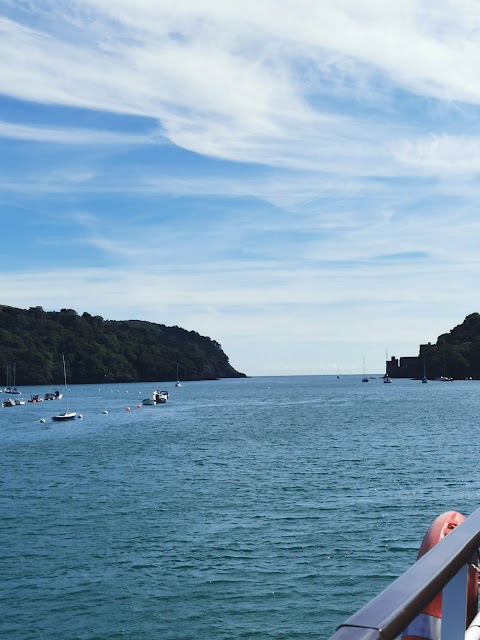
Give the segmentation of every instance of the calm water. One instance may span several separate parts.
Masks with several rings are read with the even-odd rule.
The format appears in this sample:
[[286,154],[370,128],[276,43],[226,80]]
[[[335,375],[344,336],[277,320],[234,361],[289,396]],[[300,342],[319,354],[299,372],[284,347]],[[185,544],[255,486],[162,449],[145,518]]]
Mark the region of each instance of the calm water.
[[[188,383],[176,390],[172,383],[90,386],[71,386],[69,408],[83,414],[83,420],[62,424],[51,423],[50,416],[64,409],[63,400],[0,409],[0,469],[1,495],[0,550],[0,636],[6,639],[51,639],[208,640],[243,638],[288,640],[328,639],[338,624],[385,587],[414,561],[421,539],[434,517],[452,508],[469,515],[480,503],[478,440],[480,417],[480,382],[422,383],[406,380],[384,385],[380,378],[365,384],[357,377],[287,377]],[[136,405],[157,386],[171,391],[167,405],[137,409]],[[36,387],[23,390],[25,397],[53,389]]]

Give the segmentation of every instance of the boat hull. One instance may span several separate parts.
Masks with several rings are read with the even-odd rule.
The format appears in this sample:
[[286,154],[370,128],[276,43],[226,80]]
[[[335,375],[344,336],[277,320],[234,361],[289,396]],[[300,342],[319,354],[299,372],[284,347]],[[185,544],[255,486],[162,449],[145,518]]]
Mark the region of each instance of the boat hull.
[[73,420],[75,419],[77,414],[75,413],[64,413],[54,416],[52,416],[52,420],[56,422],[61,422]]

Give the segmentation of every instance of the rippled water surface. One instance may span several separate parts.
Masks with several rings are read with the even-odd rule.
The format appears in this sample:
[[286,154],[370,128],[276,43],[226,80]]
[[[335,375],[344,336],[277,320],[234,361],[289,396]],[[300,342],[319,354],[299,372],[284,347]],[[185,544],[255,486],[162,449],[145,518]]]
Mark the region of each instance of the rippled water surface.
[[[65,408],[62,400],[0,409],[0,557],[0,637],[7,639],[126,639],[130,640],[327,639],[344,619],[379,592],[413,562],[425,531],[437,515],[452,508],[468,515],[480,504],[478,441],[480,417],[480,381],[423,384],[405,379],[385,386],[380,378],[362,384],[359,377],[311,377],[262,378],[188,383],[177,389],[171,383],[89,386],[71,386],[68,404],[84,418],[65,425],[51,422],[51,415]],[[171,399],[163,406],[135,408],[155,387],[169,389]],[[52,390],[38,387],[24,390],[25,397]]]

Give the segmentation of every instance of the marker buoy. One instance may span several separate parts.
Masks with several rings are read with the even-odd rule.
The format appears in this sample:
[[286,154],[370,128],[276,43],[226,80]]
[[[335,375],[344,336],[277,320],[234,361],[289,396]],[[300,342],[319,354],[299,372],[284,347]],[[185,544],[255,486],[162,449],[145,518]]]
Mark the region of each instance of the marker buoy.
[[83,419],[83,415],[81,414],[80,414],[76,417],[79,419]]
[[125,410],[125,411],[129,412],[127,411],[130,411],[130,407],[126,407]]
[[143,406],[141,404],[137,404],[136,407],[138,409],[139,409]]
[[[439,593],[410,624],[405,630],[402,636],[402,640],[440,640],[441,636],[442,602],[442,593]],[[418,555],[416,560],[420,558],[465,520],[465,516],[455,511],[449,511],[437,517],[430,526],[422,541]],[[478,604],[478,572],[472,567],[468,570],[467,587],[467,603],[466,628],[470,625],[477,612]]]
[[109,411],[106,410],[102,411],[102,414],[108,414],[108,412]]

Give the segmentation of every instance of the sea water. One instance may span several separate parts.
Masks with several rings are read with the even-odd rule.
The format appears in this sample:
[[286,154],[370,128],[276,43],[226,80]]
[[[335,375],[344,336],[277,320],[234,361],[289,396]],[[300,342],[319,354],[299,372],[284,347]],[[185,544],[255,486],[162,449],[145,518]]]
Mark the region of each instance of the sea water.
[[[397,380],[386,386],[380,376],[365,384],[356,376],[304,376],[185,382],[177,389],[172,383],[113,385],[70,385],[69,408],[84,417],[68,423],[53,423],[50,416],[65,410],[65,399],[0,409],[0,557],[0,636],[5,639],[127,640],[327,639],[342,621],[381,591],[414,562],[423,535],[435,516],[453,508],[467,515],[480,505],[478,442],[480,415],[480,381],[432,382]],[[136,408],[156,388],[170,391],[167,404]],[[39,387],[24,389],[24,397],[52,390]]]

